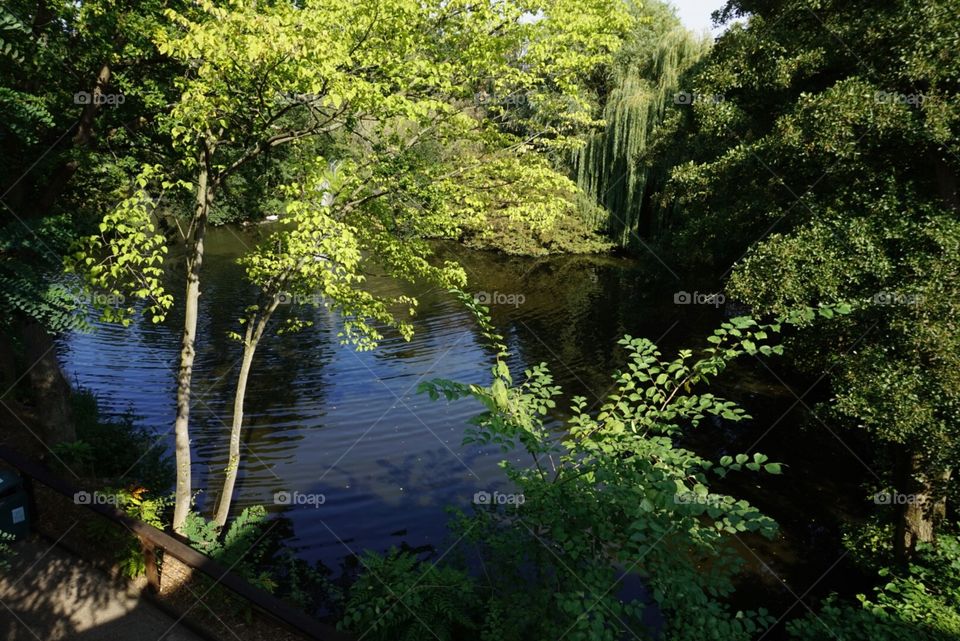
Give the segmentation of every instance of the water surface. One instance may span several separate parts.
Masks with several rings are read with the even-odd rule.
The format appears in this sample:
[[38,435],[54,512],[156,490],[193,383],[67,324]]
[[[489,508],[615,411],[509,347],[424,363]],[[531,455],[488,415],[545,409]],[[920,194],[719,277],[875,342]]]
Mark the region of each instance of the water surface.
[[[468,312],[446,292],[373,277],[369,285],[379,293],[411,293],[420,300],[413,341],[390,332],[377,350],[361,353],[337,341],[340,319],[324,308],[307,311],[315,324],[299,333],[266,337],[258,350],[248,387],[242,465],[233,508],[262,504],[293,521],[294,543],[302,557],[335,567],[346,556],[366,549],[383,550],[393,545],[444,546],[446,506],[470,507],[475,491],[507,490],[498,449],[461,446],[466,421],[478,411],[474,402],[434,402],[416,392],[419,383],[434,376],[484,384],[492,361]],[[623,361],[615,342],[625,334],[652,338],[669,354],[680,346],[697,346],[723,313],[713,305],[675,305],[675,292],[696,290],[696,283],[683,283],[657,260],[639,261],[608,257],[512,258],[444,244],[437,249],[442,257],[459,259],[470,276],[469,290],[490,300],[494,321],[513,351],[509,363],[515,374],[536,363],[547,361],[567,395],[579,394],[594,403],[610,391],[610,375]],[[226,337],[254,296],[235,260],[260,232],[218,228],[209,234],[203,279],[191,425],[195,487],[204,489],[197,499],[200,510],[212,510],[221,482],[241,346]],[[66,369],[79,384],[95,390],[108,413],[132,410],[157,434],[160,447],[171,447],[181,310],[176,308],[164,324],[136,323],[130,329],[100,324],[93,333],[67,335],[59,346]],[[769,416],[753,429],[757,435],[794,403],[789,394],[754,365],[736,373],[721,391],[750,402]],[[706,448],[725,453],[737,437],[728,426],[717,424]],[[277,492],[324,495],[323,505],[276,505]],[[169,286],[179,293],[182,275],[171,272]],[[775,446],[784,439],[775,431],[767,437]]]

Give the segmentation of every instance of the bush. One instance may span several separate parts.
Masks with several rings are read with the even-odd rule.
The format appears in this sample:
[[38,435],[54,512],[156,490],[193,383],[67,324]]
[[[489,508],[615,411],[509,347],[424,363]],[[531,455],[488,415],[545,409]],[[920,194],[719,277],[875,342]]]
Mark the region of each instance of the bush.
[[[111,522],[96,518],[88,522],[88,528],[95,540],[103,544],[105,548],[115,550],[115,560],[120,571],[126,577],[133,578],[143,575],[146,569],[139,538]],[[114,497],[116,507],[129,516],[159,529],[164,529],[163,515],[172,503],[168,497],[161,496],[155,498],[148,496],[149,491],[142,487],[131,489],[104,489],[99,493]]]
[[874,589],[873,596],[858,594],[857,603],[843,602],[835,594],[825,600],[819,612],[791,622],[787,627],[792,639],[799,641],[812,641],[824,638],[824,626],[828,627],[838,641],[900,641],[907,639],[914,641],[955,641],[960,638],[960,538],[953,534],[939,536],[936,545],[919,544],[916,557],[906,570],[880,569],[878,577],[886,582]]
[[[116,507],[128,515],[160,529],[165,527],[165,514],[172,502],[167,495],[175,480],[175,467],[156,435],[137,424],[135,416],[130,411],[115,419],[101,415],[97,397],[92,391],[81,388],[72,393],[72,407],[77,437],[75,442],[59,444],[54,449],[58,462],[85,479],[102,494],[113,496]],[[105,548],[115,550],[115,559],[122,574],[129,577],[141,576],[145,570],[139,539],[109,523],[94,518],[87,527],[95,541],[107,543]]]
[[[192,547],[229,568],[251,584],[286,600],[307,611],[316,612],[339,602],[339,592],[329,583],[324,572],[295,557],[295,551],[283,543],[278,521],[269,521],[264,506],[255,505],[247,508],[222,531],[216,524],[193,512],[189,514],[184,526],[184,534],[190,541]],[[239,612],[248,606],[225,595],[223,600],[233,602]]]
[[466,246],[474,249],[502,251],[506,254],[528,256],[539,256],[551,254],[590,254],[608,252],[613,248],[613,244],[581,219],[571,214],[561,214],[547,226],[539,228],[531,226],[524,221],[501,217],[491,217],[485,220],[482,226],[473,227],[468,225],[464,226],[462,241]]
[[347,614],[339,624],[344,629],[362,631],[370,641],[419,641],[430,638],[446,641],[463,638],[466,633],[474,628],[473,620],[477,603],[475,599],[473,581],[466,573],[458,569],[418,563],[417,558],[408,552],[391,550],[385,557],[367,552],[361,559],[364,572],[352,587],[346,608]]

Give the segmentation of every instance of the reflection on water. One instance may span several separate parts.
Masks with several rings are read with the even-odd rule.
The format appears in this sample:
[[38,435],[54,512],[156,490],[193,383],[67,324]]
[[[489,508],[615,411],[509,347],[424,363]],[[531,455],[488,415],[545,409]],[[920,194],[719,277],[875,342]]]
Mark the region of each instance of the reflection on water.
[[[443,543],[446,505],[469,506],[475,491],[505,489],[500,450],[460,446],[466,420],[478,410],[471,402],[432,402],[416,393],[418,382],[435,376],[485,383],[491,361],[468,314],[445,292],[372,278],[370,286],[382,293],[412,293],[421,300],[412,342],[390,333],[377,351],[358,353],[337,343],[338,319],[325,309],[310,311],[315,325],[299,333],[264,337],[249,381],[242,467],[234,509],[260,503],[291,518],[301,555],[334,566],[343,556],[366,548],[381,549],[404,542],[415,547]],[[469,290],[491,296],[493,318],[512,349],[511,368],[516,372],[541,361],[548,362],[564,391],[596,400],[607,394],[611,372],[620,363],[615,341],[625,333],[656,339],[666,351],[685,344],[714,323],[719,312],[711,307],[679,307],[672,302],[678,284],[666,270],[608,257],[517,259],[442,244],[439,254],[462,261],[470,280]],[[226,337],[253,296],[235,259],[249,239],[222,228],[211,232],[205,261],[192,425],[195,486],[207,490],[197,498],[201,509],[212,509],[221,480],[240,346]],[[167,447],[171,446],[180,317],[177,309],[164,324],[139,323],[128,329],[101,325],[95,333],[66,336],[61,345],[63,363],[78,383],[96,391],[108,412],[133,409]],[[321,493],[323,505],[274,505],[276,492]],[[181,275],[171,273],[169,286],[179,293]]]

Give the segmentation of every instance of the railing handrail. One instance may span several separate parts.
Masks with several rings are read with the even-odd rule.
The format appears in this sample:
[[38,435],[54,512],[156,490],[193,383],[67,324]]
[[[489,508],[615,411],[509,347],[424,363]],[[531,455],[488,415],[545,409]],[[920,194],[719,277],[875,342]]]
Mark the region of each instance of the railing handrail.
[[[240,576],[216,561],[194,549],[181,536],[163,531],[130,516],[111,505],[91,502],[80,506],[99,514],[107,519],[125,526],[139,538],[147,549],[159,548],[188,566],[205,574],[278,621],[318,641],[354,641],[352,637],[327,624],[318,621],[304,612],[293,607],[271,594],[250,584]],[[0,446],[0,458],[30,477],[71,500],[82,488],[56,475],[44,465],[28,459],[9,447]]]

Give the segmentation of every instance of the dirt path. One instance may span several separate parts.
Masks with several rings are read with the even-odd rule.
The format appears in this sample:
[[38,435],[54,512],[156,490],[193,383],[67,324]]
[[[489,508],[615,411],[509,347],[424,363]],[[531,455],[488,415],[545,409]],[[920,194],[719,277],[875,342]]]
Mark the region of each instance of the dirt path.
[[11,570],[0,572],[0,641],[126,641],[205,641],[147,600],[141,597],[136,589],[113,580],[101,571],[42,539],[31,539],[11,544],[16,553],[11,560]]

